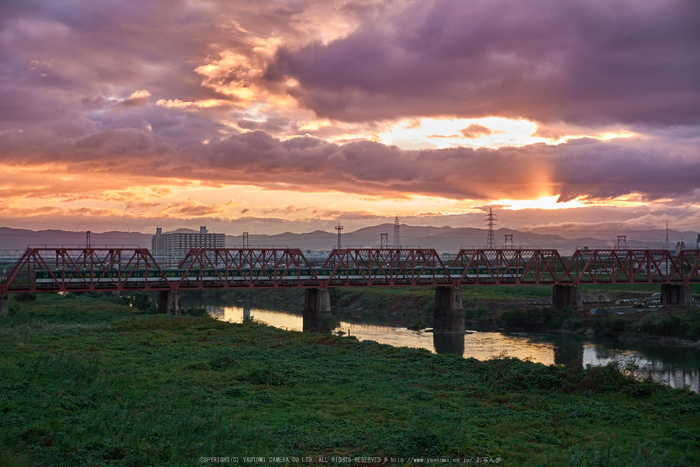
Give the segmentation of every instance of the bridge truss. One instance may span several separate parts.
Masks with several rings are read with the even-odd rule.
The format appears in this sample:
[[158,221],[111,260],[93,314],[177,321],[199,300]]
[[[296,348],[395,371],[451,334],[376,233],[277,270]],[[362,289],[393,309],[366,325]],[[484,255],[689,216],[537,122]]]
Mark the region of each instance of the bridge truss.
[[314,271],[300,249],[231,249],[204,248],[190,250],[178,268],[185,271],[176,286],[181,289],[202,288],[277,287],[319,287],[321,284]]
[[320,272],[326,286],[358,286],[441,285],[453,285],[453,280],[435,249],[400,249],[334,249],[322,267],[331,270]]
[[668,283],[700,283],[700,250],[686,250],[674,255],[665,250],[578,250],[570,257],[563,257],[556,250],[536,249],[462,249],[451,263],[445,264],[434,249],[334,249],[321,266],[312,266],[300,249],[207,248],[191,250],[177,268],[161,268],[148,250],[140,248],[28,248],[6,277],[0,280],[0,293],[33,292],[172,290],[230,288],[390,286],[504,285],[535,284]]
[[141,290],[169,290],[170,285],[165,274],[147,248],[116,248],[112,249],[82,248],[28,248],[0,285],[0,293],[15,292],[51,292]]

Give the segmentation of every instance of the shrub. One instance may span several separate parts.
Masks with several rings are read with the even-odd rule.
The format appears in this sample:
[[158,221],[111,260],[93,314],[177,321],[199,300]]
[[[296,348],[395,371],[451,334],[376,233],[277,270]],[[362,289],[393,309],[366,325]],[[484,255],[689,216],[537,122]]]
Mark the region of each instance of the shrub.
[[27,302],[36,301],[37,299],[37,294],[35,293],[20,293],[15,295],[15,299],[20,302]]
[[210,368],[215,371],[222,371],[227,369],[238,365],[237,361],[232,357],[228,355],[223,354],[217,356],[212,359],[209,363]]
[[672,315],[650,317],[640,325],[640,329],[644,332],[659,335],[684,335],[685,333],[684,324],[679,316]]
[[182,315],[186,315],[198,317],[208,315],[208,311],[205,309],[201,307],[190,307],[188,308],[182,309]]
[[610,337],[615,338],[625,331],[626,327],[626,321],[620,317],[613,316],[609,317],[606,317],[600,320],[594,322],[592,327],[596,336]]
[[157,305],[148,292],[138,292],[131,295],[124,295],[117,298],[116,301],[127,306],[133,307],[141,311],[145,311],[151,313],[157,313]]
[[552,308],[520,308],[507,310],[502,313],[500,319],[506,326],[516,328],[522,328],[533,331],[538,331],[547,328],[551,329],[560,327],[563,322],[564,317],[560,314],[555,314]]
[[275,386],[280,386],[286,383],[285,379],[281,376],[268,369],[254,369],[249,373],[245,379],[252,384]]

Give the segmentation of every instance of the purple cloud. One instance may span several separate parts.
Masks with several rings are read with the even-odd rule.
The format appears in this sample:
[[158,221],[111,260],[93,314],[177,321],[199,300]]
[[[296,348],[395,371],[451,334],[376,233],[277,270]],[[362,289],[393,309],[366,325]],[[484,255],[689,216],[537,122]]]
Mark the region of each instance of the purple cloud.
[[349,36],[324,44],[317,42],[298,49],[282,49],[268,71],[268,79],[295,78],[300,84],[289,92],[320,116],[353,121],[420,116],[451,115],[465,117],[501,116],[594,125],[616,123],[664,125],[700,123],[700,10],[693,0],[607,1],[603,2],[546,0],[535,3],[514,0],[436,0],[416,3],[390,18],[371,18]]

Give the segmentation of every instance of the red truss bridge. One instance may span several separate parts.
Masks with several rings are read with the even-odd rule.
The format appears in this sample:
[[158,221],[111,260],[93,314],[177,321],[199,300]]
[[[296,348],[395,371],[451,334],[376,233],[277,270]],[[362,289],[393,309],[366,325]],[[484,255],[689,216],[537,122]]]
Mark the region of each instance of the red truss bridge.
[[145,291],[172,291],[192,289],[297,287],[306,288],[394,286],[520,285],[533,284],[568,285],[615,283],[687,284],[700,282],[700,250],[685,250],[675,255],[666,250],[611,249],[607,250],[576,250],[572,256],[562,256],[556,250],[538,249],[462,249],[452,262],[444,262],[434,249],[334,249],[325,261],[314,265],[304,255],[300,249],[192,249],[176,268],[161,267],[146,248],[28,248],[0,283],[0,294],[26,292]]

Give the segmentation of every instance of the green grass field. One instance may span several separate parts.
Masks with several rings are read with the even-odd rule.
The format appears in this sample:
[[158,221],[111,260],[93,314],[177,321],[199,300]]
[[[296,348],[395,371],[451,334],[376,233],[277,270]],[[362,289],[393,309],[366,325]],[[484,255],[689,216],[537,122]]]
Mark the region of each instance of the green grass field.
[[633,380],[613,366],[589,369],[552,367],[507,358],[485,362],[413,349],[397,348],[328,335],[312,335],[284,331],[254,323],[236,324],[219,322],[207,317],[151,315],[97,296],[40,295],[36,301],[11,302],[11,314],[0,319],[0,465],[136,465],[202,465],[199,458],[217,456],[254,457],[287,456],[294,465],[292,457],[371,456],[401,458],[500,459],[500,465],[601,465],[700,465],[700,395]]

